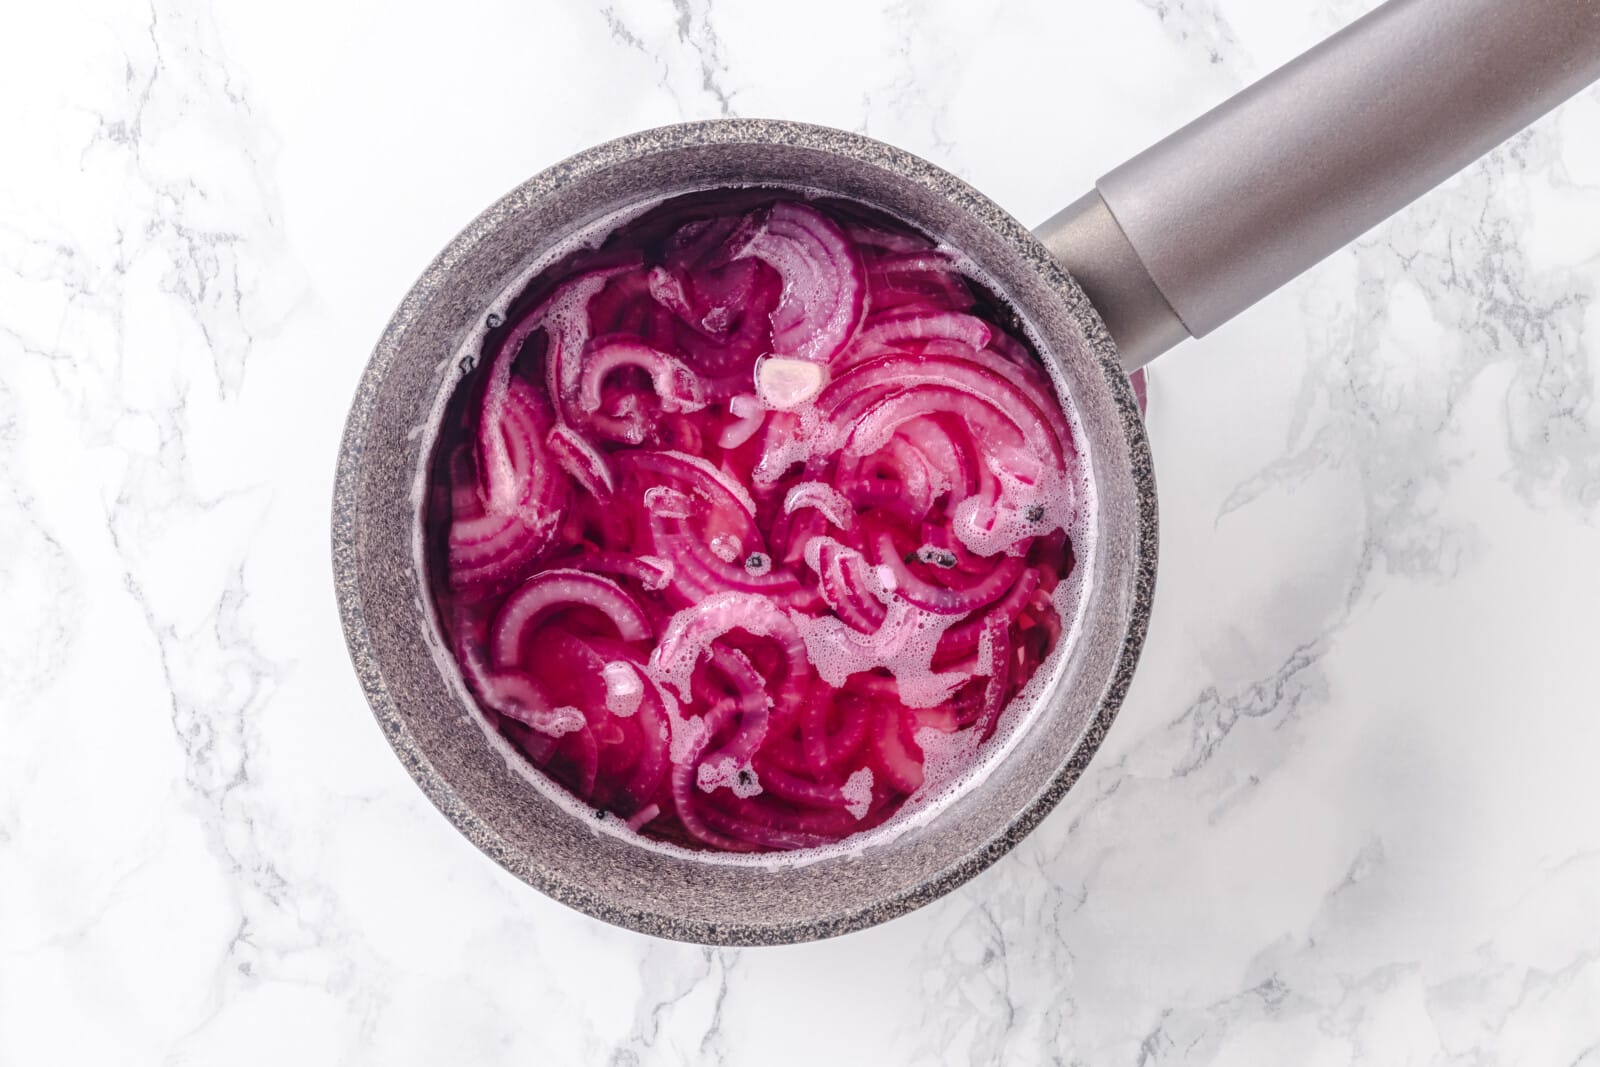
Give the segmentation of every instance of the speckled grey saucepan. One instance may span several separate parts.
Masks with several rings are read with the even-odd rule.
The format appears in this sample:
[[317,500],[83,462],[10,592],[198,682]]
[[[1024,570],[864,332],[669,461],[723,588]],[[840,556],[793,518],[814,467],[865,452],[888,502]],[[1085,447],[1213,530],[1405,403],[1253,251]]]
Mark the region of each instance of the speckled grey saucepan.
[[[583,152],[531,179],[476,218],[424,272],[391,319],[362,378],[342,443],[334,502],[333,549],[338,599],[352,659],[376,716],[395,751],[429,797],[475,845],[529,884],[590,915],[654,935],[717,944],[781,943],[821,938],[880,922],[936,898],[982,870],[1029,832],[1077,779],[1110,725],[1128,685],[1146,628],[1156,567],[1156,499],[1145,435],[1123,374],[1186,336],[1207,331],[1600,75],[1600,5],[1587,0],[1396,0],[1112,174],[1034,235],[963,181],[905,152],[850,133],[784,122],[723,120],[642,132]],[[509,282],[565,238],[615,210],[675,193],[731,183],[799,186],[876,203],[964,252],[1018,309],[1061,372],[1081,421],[1098,502],[1087,602],[1076,644],[1030,725],[986,776],[925,823],[864,851],[769,868],[644,849],[560,808],[492,750],[436,633],[420,570],[418,488],[441,395],[455,384],[453,356]]]

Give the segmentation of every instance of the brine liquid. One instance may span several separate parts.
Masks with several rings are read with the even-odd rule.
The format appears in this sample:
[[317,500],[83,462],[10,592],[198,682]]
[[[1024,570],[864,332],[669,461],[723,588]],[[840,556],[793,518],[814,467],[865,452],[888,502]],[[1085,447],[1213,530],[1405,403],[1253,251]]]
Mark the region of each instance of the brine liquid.
[[695,192],[656,205],[543,268],[487,325],[445,410],[424,500],[426,564],[439,622],[484,720],[530,765],[595,813],[655,841],[702,851],[761,852],[827,848],[925,808],[983,762],[1048,678],[1078,609],[1078,561],[1090,500],[1071,413],[1013,312],[950,253],[896,219],[857,203],[774,188]]

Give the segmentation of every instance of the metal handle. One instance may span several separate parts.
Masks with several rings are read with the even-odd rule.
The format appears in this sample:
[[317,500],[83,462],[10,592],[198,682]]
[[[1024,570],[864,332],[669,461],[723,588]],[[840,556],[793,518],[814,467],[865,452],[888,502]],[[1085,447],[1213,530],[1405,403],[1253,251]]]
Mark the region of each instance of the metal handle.
[[1096,189],[1041,226],[1037,233],[1074,274],[1100,312],[1131,371],[1188,336],[1204,335],[1404,206],[1600,77],[1600,0],[1392,0],[1098,180]]

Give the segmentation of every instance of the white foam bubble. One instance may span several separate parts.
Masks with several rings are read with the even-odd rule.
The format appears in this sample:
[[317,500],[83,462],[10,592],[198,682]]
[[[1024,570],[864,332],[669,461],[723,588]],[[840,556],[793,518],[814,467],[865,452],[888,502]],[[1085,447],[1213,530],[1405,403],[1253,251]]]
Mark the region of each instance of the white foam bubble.
[[669,727],[669,760],[677,766],[686,766],[707,740],[707,725],[701,717],[684,717],[675,699],[669,707],[668,719]]
[[930,795],[936,795],[950,785],[952,781],[978,764],[980,743],[976,731],[969,729],[949,733],[924,725],[914,732],[913,738],[923,753],[924,782],[908,803],[916,805],[924,804]]
[[915,606],[897,597],[889,606],[884,622],[874,634],[862,634],[834,616],[810,617],[793,610],[791,616],[804,641],[808,657],[820,677],[833,687],[842,687],[850,675],[885,668],[895,677],[901,702],[912,708],[932,707],[944,702],[970,675],[964,672],[934,672],[931,664],[941,635],[961,617],[952,615],[940,615]]
[[703,761],[696,770],[697,787],[708,794],[719,788],[727,788],[737,797],[747,799],[758,795],[763,791],[758,774],[748,761],[740,764],[731,757],[723,757],[719,759]]
[[743,554],[742,540],[734,534],[719,534],[712,537],[709,547],[713,553],[725,562],[731,563],[739,559]]
[[556,738],[582,728],[586,721],[582,711],[575,706],[564,705],[553,708],[547,724],[532,726],[537,731]]
[[873,773],[869,767],[863,767],[850,774],[840,791],[847,801],[846,809],[858,821],[864,818],[870,808],[872,799]]

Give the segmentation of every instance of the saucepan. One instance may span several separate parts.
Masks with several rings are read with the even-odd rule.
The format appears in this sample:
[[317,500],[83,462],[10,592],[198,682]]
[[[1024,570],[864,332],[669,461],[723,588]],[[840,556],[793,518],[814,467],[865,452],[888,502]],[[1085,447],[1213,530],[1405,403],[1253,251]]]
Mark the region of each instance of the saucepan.
[[[855,134],[783,121],[725,120],[654,129],[591,148],[530,179],[480,215],[427,267],[388,323],[360,382],[338,457],[332,544],[338,601],[353,663],[383,733],[429,798],[481,851],[551,897],[598,918],[658,936],[715,944],[785,943],[827,937],[881,922],[941,896],[991,864],[1038,824],[1079,777],[1109,728],[1131,680],[1146,630],[1156,572],[1157,501],[1145,431],[1126,376],[1181,340],[1207,333],[1600,77],[1600,2],[1592,0],[1393,0],[1104,177],[1097,186],[1033,232],[955,176],[909,153]],[[443,393],[455,382],[451,355],[525,267],[594,221],[682,191],[752,185],[801,187],[872,203],[960,251],[1008,298],[1056,368],[1078,413],[1098,506],[1089,587],[1073,652],[1004,758],[928,820],[875,846],[769,865],[720,863],[688,853],[646,849],[587,823],[512,771],[471,722],[469,700],[441,643],[421,569],[418,479],[427,462]]]

